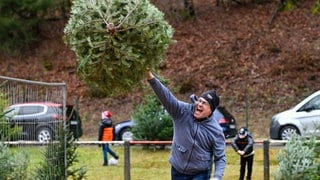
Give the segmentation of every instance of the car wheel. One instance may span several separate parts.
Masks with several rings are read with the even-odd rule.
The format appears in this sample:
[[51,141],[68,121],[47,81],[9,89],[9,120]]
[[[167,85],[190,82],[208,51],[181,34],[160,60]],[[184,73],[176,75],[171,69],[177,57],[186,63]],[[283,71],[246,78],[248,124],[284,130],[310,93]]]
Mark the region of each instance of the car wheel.
[[133,135],[130,128],[125,128],[121,131],[120,136],[121,139],[119,140],[129,139],[127,138],[132,139]]
[[52,140],[52,132],[49,128],[45,127],[41,127],[37,132],[37,140],[42,143],[48,142]]
[[283,140],[289,140],[293,134],[299,134],[298,129],[296,127],[292,126],[286,126],[282,128],[280,132],[280,139]]

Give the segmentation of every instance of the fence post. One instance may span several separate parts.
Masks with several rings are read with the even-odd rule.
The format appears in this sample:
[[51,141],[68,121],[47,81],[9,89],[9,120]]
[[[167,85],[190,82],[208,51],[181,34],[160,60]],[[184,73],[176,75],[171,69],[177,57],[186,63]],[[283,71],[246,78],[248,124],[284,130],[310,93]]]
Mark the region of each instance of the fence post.
[[269,140],[264,140],[263,142],[264,158],[264,180],[268,180],[270,179],[269,176]]
[[130,180],[130,141],[125,141],[124,144],[124,180]]

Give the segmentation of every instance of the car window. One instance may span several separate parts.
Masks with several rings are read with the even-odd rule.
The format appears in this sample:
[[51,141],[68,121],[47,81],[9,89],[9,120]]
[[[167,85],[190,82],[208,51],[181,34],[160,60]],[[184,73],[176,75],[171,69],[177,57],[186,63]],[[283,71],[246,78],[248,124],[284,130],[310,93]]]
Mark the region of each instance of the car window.
[[316,110],[320,110],[320,95],[319,95],[315,97],[308,102],[303,106],[302,107],[300,110],[307,111]]
[[53,114],[62,114],[62,110],[60,108],[56,107],[51,107],[51,105],[48,109],[48,113]]
[[18,115],[25,115],[36,114],[44,111],[44,107],[42,106],[21,106],[19,109],[17,116]]
[[6,114],[5,115],[6,117],[10,117],[10,118],[17,114],[19,109],[18,107],[12,107],[8,108],[6,111],[5,109]]

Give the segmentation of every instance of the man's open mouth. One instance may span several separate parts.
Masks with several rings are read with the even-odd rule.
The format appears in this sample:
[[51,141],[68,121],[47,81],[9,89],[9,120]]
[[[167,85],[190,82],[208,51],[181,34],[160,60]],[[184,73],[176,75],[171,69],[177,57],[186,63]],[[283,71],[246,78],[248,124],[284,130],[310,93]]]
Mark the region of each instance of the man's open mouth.
[[197,108],[196,107],[196,111],[200,113],[204,110]]

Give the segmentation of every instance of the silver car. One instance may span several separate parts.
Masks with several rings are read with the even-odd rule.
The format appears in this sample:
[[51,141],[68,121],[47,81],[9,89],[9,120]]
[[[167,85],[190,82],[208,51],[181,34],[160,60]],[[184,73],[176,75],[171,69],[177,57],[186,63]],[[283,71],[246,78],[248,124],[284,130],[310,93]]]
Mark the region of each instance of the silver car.
[[291,109],[284,111],[273,116],[270,126],[270,138],[273,139],[287,140],[295,133],[305,137],[307,137],[311,135],[320,136],[320,90],[319,90],[306,98]]

